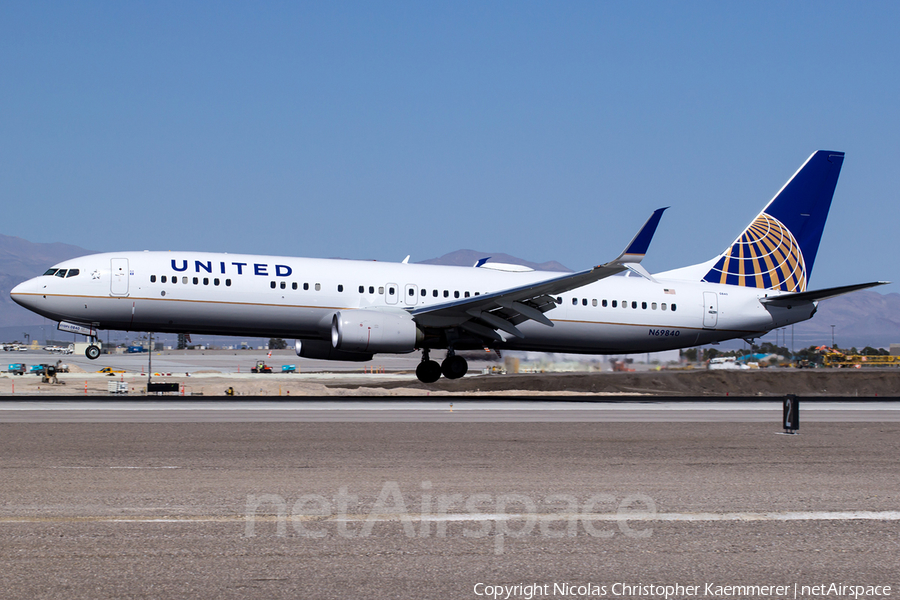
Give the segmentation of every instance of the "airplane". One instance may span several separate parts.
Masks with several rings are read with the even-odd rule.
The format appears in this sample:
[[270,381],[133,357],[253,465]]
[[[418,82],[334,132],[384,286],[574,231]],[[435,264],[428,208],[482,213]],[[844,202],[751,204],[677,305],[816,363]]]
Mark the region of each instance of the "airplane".
[[[475,349],[516,350],[591,354],[619,354],[653,352],[740,339],[752,341],[775,329],[812,318],[820,300],[887,283],[881,281],[808,291],[807,287],[844,158],[843,152],[815,151],[737,238],[719,256],[698,264],[651,275],[641,264],[665,209],[656,209],[620,255],[611,261],[574,273],[544,272],[482,260],[472,267],[330,259],[195,252],[122,252],[95,254],[58,263],[41,275],[17,285],[10,293],[15,302],[59,324],[58,329],[85,335],[92,341],[85,353],[89,359],[99,358],[98,329],[286,338],[294,339],[297,356],[313,359],[367,362],[377,353],[423,353],[415,374],[424,383],[464,377],[469,365],[459,351]],[[432,350],[447,350],[441,364],[429,357]]]

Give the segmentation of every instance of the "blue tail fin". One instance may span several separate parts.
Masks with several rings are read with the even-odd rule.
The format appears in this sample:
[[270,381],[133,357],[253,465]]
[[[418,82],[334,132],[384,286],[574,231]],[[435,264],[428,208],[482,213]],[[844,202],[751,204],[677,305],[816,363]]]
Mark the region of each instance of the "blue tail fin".
[[706,282],[797,292],[805,291],[813,266],[844,157],[843,152],[817,151],[811,156],[728,249],[716,259],[715,264],[703,278]]

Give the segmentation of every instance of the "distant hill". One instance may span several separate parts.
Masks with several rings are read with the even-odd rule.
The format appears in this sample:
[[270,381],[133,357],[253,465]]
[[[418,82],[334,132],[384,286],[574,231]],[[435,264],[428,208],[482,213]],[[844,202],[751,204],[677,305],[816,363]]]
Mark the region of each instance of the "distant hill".
[[[816,316],[812,320],[793,326],[794,348],[812,345],[830,344],[833,324],[835,341],[841,347],[887,347],[892,343],[900,343],[900,294],[883,294],[873,291],[863,291],[821,302]],[[33,243],[14,236],[0,235],[0,327],[10,340],[20,335],[27,327],[32,335],[56,336],[55,325],[15,304],[9,297],[9,291],[20,282],[40,274],[57,262],[92,253],[92,251],[68,244],[54,243],[49,244]],[[523,265],[539,270],[569,272],[568,268],[555,261],[536,263],[502,253],[460,249],[437,258],[421,261],[422,264],[439,264],[472,267],[479,259],[491,257],[491,262],[497,262]],[[785,343],[790,346],[792,330],[788,327],[785,333]],[[769,334],[765,339],[774,341],[774,334]],[[32,331],[30,326],[42,326]]]
[[92,251],[71,245],[59,243],[33,243],[17,237],[0,234],[0,327],[27,325],[36,325],[44,323],[45,319],[17,305],[10,299],[9,292],[18,283],[41,274],[54,264],[72,258],[92,253]]
[[[882,294],[874,291],[866,290],[819,302],[817,313],[811,320],[794,325],[795,347],[814,345],[831,345],[832,333],[831,325],[835,325],[834,332],[835,343],[842,348],[873,346],[886,348],[892,343],[900,343],[900,293]],[[790,343],[790,328],[786,329],[786,342]]]
[[473,250],[459,250],[444,255],[438,258],[428,259],[420,262],[420,264],[428,264],[472,267],[479,259],[490,258],[490,262],[523,265],[536,270],[570,272],[570,269],[555,261],[550,261],[542,263],[536,263],[514,257],[507,254],[496,252],[492,253]]

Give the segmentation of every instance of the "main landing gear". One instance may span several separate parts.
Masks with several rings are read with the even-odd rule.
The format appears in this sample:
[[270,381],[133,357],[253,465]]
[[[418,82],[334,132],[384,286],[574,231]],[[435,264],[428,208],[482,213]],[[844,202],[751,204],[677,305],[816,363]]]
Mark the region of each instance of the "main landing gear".
[[101,349],[97,344],[96,338],[90,336],[90,345],[86,348],[85,353],[86,357],[91,360],[95,360],[99,357],[101,353]]
[[463,377],[466,373],[468,369],[467,361],[463,357],[456,355],[451,348],[444,361],[440,365],[435,361],[429,359],[429,349],[424,349],[422,360],[416,370],[417,378],[424,383],[433,383],[437,381],[442,374],[449,379],[455,379]]

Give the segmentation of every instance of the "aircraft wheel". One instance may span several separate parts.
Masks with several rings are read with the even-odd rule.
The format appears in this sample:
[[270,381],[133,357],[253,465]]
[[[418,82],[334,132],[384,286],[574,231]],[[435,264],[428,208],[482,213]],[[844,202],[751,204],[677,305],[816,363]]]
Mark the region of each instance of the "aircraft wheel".
[[85,355],[89,360],[95,360],[100,357],[101,352],[100,348],[95,345],[91,345],[86,348]]
[[434,383],[441,377],[441,367],[437,362],[430,360],[423,361],[417,366],[416,373],[418,379],[423,383]]
[[441,370],[444,376],[450,379],[455,379],[463,377],[466,373],[468,369],[467,361],[463,357],[456,355],[451,355],[444,360],[441,366]]

